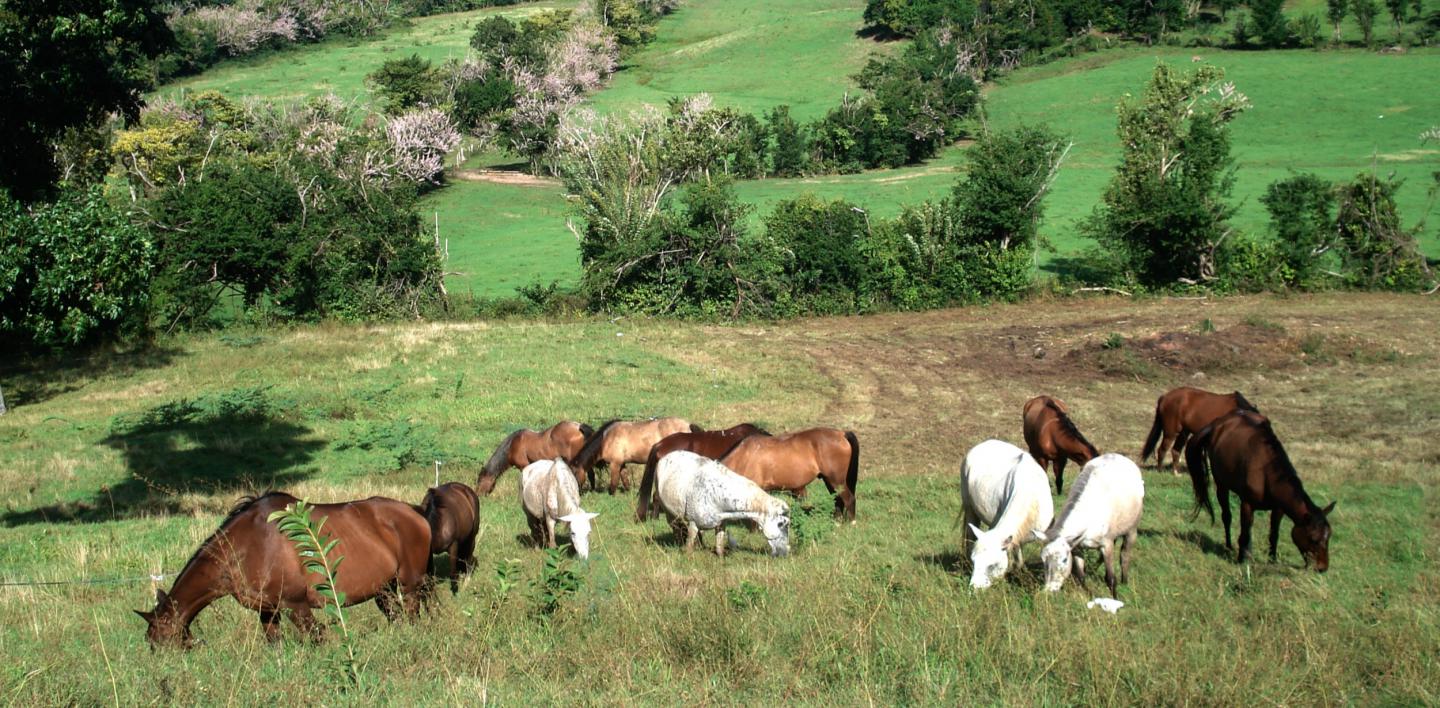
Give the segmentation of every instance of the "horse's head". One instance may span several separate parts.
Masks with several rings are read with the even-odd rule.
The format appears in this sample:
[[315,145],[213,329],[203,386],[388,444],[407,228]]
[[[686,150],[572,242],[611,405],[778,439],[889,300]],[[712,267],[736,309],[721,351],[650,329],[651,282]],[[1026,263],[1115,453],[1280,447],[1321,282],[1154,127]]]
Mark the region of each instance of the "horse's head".
[[1001,536],[995,531],[986,532],[973,525],[969,527],[976,537],[976,542],[971,552],[972,570],[971,587],[979,589],[987,588],[1005,575],[1008,569],[1008,551],[1014,541],[1013,536]]
[[136,614],[146,620],[148,625],[146,637],[151,646],[176,646],[187,649],[193,646],[194,641],[188,626],[180,621],[178,609],[165,592],[157,589],[155,608],[149,612],[136,610]]
[[578,555],[583,559],[588,559],[589,551],[589,536],[592,528],[591,520],[599,514],[582,511],[559,517],[558,521],[569,523],[571,535],[571,541]]
[[1312,513],[1307,523],[1295,525],[1292,529],[1292,539],[1300,551],[1307,567],[1312,563],[1317,571],[1323,573],[1328,570],[1328,543],[1331,533],[1331,528],[1328,522],[1328,515],[1336,505],[1334,501],[1318,513]]
[[1045,590],[1052,592],[1060,590],[1072,566],[1072,550],[1069,542],[1064,537],[1058,537],[1042,548],[1041,555],[1045,568]]
[[769,510],[762,523],[760,530],[769,544],[771,556],[782,557],[788,555],[789,549],[790,519],[788,505],[783,502],[772,498]]

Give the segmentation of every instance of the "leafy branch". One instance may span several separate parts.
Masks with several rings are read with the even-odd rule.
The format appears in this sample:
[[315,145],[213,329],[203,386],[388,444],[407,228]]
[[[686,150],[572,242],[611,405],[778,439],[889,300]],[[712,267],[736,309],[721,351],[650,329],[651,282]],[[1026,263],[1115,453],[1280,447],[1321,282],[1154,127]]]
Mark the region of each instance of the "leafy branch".
[[328,516],[315,520],[311,518],[312,506],[301,500],[269,515],[268,521],[276,523],[280,530],[295,546],[305,571],[322,577],[312,587],[326,602],[323,611],[336,619],[339,624],[347,654],[344,670],[351,684],[358,684],[358,664],[343,608],[346,600],[346,594],[337,588],[336,579],[339,567],[345,557],[337,556],[333,561],[328,558],[340,541],[329,537],[322,531]]

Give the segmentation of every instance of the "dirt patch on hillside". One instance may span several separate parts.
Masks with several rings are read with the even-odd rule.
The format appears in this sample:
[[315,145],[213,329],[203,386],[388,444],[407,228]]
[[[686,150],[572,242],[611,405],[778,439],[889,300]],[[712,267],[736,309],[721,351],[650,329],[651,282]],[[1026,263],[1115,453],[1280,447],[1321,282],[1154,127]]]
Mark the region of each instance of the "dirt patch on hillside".
[[472,170],[456,169],[445,172],[447,177],[462,181],[481,182],[518,186],[543,187],[560,187],[561,183],[556,179],[532,175],[527,173],[509,170]]
[[1313,334],[1302,337],[1293,336],[1279,326],[1247,323],[1216,331],[1200,332],[1172,331],[1131,338],[1113,334],[1099,341],[1093,341],[1064,353],[1066,363],[1083,370],[1095,371],[1110,376],[1148,380],[1164,379],[1174,375],[1215,374],[1288,369],[1296,367],[1334,364],[1340,360],[1373,363],[1395,360],[1399,355],[1393,348],[1383,347],[1352,335],[1333,335]]

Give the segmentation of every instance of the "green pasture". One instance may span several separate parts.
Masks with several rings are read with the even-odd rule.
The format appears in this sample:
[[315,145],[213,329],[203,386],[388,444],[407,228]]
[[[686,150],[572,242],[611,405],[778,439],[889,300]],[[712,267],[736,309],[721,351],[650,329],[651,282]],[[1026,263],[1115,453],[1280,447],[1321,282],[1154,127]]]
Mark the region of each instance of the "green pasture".
[[[1423,296],[1346,295],[1189,300],[1073,300],[891,316],[796,321],[779,326],[712,327],[645,320],[320,326],[167,338],[146,352],[0,369],[11,412],[0,418],[0,680],[0,700],[15,705],[340,703],[937,704],[1435,703],[1440,684],[1435,505],[1437,349]],[[152,573],[175,573],[242,493],[278,487],[317,502],[384,495],[418,502],[441,459],[441,479],[471,481],[494,446],[514,427],[678,413],[709,427],[751,419],[777,431],[828,424],[855,430],[862,446],[857,525],[833,526],[822,485],[796,506],[797,551],[787,559],[769,559],[757,534],[743,530],[729,559],[682,552],[661,523],[635,524],[631,496],[585,495],[585,507],[597,512],[590,562],[571,562],[583,585],[547,618],[537,614],[542,554],[526,545],[512,470],[483,502],[477,572],[420,619],[389,625],[370,602],[349,610],[362,681],[347,689],[335,661],[344,654],[333,626],[324,644],[305,644],[289,626],[280,645],[266,646],[255,615],[226,598],[199,615],[194,651],[147,650],[137,610],[153,603]],[[1193,380],[1214,389],[1240,388],[1274,420],[1310,493],[1323,503],[1337,499],[1329,574],[1308,572],[1284,532],[1278,564],[1265,560],[1265,513],[1257,516],[1256,562],[1238,566],[1220,547],[1220,527],[1192,516],[1188,479],[1151,471],[1133,574],[1116,617],[1084,607],[1090,596],[1072,585],[1052,596],[1038,588],[1037,547],[1026,549],[1027,566],[988,592],[971,591],[956,529],[958,465],[966,449],[989,436],[1018,441],[1020,404],[1040,390],[1064,397],[1082,430],[1103,449],[1135,455],[1159,390]],[[1242,325],[1321,344],[1310,362],[1268,368],[1265,356],[1208,371],[1099,371],[1066,355],[1107,338],[1199,329],[1202,314],[1220,337]],[[495,568],[513,567],[507,592]]]
[[233,97],[255,96],[270,99],[300,99],[331,93],[347,101],[368,103],[370,95],[363,79],[387,60],[416,54],[437,64],[466,55],[476,20],[498,14],[515,17],[569,5],[561,0],[546,0],[541,2],[410,19],[401,26],[371,38],[333,38],[314,44],[295,46],[246,58],[230,60],[199,75],[166,84],[160,92],[216,90]]
[[575,237],[566,225],[568,205],[560,184],[534,186],[456,180],[425,198],[421,205],[422,213],[431,224],[438,223],[441,238],[450,253],[445,265],[450,293],[467,293],[479,296],[511,296],[519,286],[557,282],[564,286],[573,284],[579,274],[578,251]]
[[781,3],[758,0],[703,0],[683,3],[677,11],[661,21],[656,40],[625,61],[622,72],[590,102],[601,112],[619,112],[647,104],[663,106],[669,99],[707,92],[720,104],[760,115],[776,105],[789,104],[796,119],[803,121],[821,117],[855,87],[850,77],[860,71],[871,53],[887,46],[856,36],[863,26],[864,0],[791,0]]

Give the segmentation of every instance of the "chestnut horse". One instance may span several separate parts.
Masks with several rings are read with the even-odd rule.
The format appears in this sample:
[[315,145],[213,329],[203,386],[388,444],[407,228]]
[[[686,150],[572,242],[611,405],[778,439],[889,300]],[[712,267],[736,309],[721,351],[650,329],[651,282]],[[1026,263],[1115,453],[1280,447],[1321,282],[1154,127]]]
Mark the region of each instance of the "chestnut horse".
[[[268,640],[278,640],[281,618],[285,613],[301,631],[318,639],[319,631],[311,609],[323,607],[325,600],[312,588],[321,578],[305,571],[295,547],[267,517],[298,501],[293,495],[272,491],[257,498],[243,498],[211,536],[197,550],[181,571],[169,592],[157,591],[157,605],[149,612],[136,611],[148,624],[147,639],[153,644],[193,645],[189,626],[197,614],[216,600],[231,595],[242,606],[258,612]],[[348,606],[374,598],[382,612],[393,620],[398,604],[408,615],[417,612],[425,581],[431,543],[430,525],[411,505],[381,496],[352,502],[313,505],[312,520],[325,520],[322,532],[338,542],[330,556],[346,560],[335,580]]]
[[1162,469],[1167,451],[1172,451],[1171,472],[1176,473],[1179,460],[1189,438],[1219,418],[1235,410],[1259,412],[1257,408],[1242,396],[1238,391],[1230,394],[1217,394],[1190,387],[1178,387],[1163,394],[1157,401],[1153,423],[1143,448],[1140,462],[1144,462],[1156,448],[1156,442],[1160,441],[1159,450],[1156,456],[1156,469]]
[[536,461],[562,458],[571,463],[594,431],[590,426],[572,421],[562,421],[541,432],[526,429],[516,430],[506,437],[485,464],[477,481],[476,490],[482,495],[489,496],[502,473],[512,467],[521,469]]
[[770,435],[766,431],[750,423],[743,423],[721,431],[682,432],[670,435],[657,442],[651,449],[647,457],[640,485],[636,517],[639,522],[658,514],[655,478],[657,461],[665,455],[677,451],[689,451],[713,460],[721,458],[743,439],[752,435]]
[[619,485],[625,491],[629,491],[629,481],[624,472],[624,467],[631,463],[644,463],[651,448],[663,438],[678,432],[699,432],[704,429],[678,417],[665,417],[636,422],[613,420],[606,422],[590,436],[571,464],[579,482],[588,477],[591,490],[598,489],[594,467],[601,462],[607,463],[609,468],[609,493],[613,495]]
[[1240,499],[1240,528],[1237,561],[1242,563],[1249,555],[1254,510],[1270,510],[1270,559],[1276,561],[1278,536],[1282,515],[1294,520],[1291,536],[1308,566],[1313,562],[1317,571],[1324,573],[1328,568],[1328,542],[1332,531],[1327,518],[1335,506],[1334,502],[1322,509],[1306,494],[1296,471],[1266,417],[1247,411],[1236,411],[1222,417],[1198,433],[1185,449],[1197,510],[1204,507],[1214,522],[1214,515],[1205,478],[1212,475],[1221,509],[1226,548],[1231,549],[1229,492],[1233,491]]
[[463,483],[450,482],[429,489],[421,504],[416,508],[428,521],[431,531],[431,560],[426,573],[434,577],[433,555],[447,553],[450,560],[449,576],[452,593],[458,593],[458,576],[468,574],[474,565],[474,549],[478,532],[478,497],[475,491]]
[[828,428],[813,428],[779,436],[753,435],[745,438],[719,460],[732,470],[754,481],[767,491],[788,490],[802,499],[806,488],[816,477],[821,478],[829,491],[836,494],[834,515],[854,523],[855,517],[855,501],[860,448],[854,432]]
[[1048,466],[1054,468],[1056,494],[1063,493],[1063,472],[1068,460],[1072,460],[1082,466],[1099,455],[1099,451],[1083,437],[1069,417],[1067,408],[1062,401],[1047,395],[1042,395],[1028,400],[1023,409],[1023,434],[1031,455],[1044,470]]

